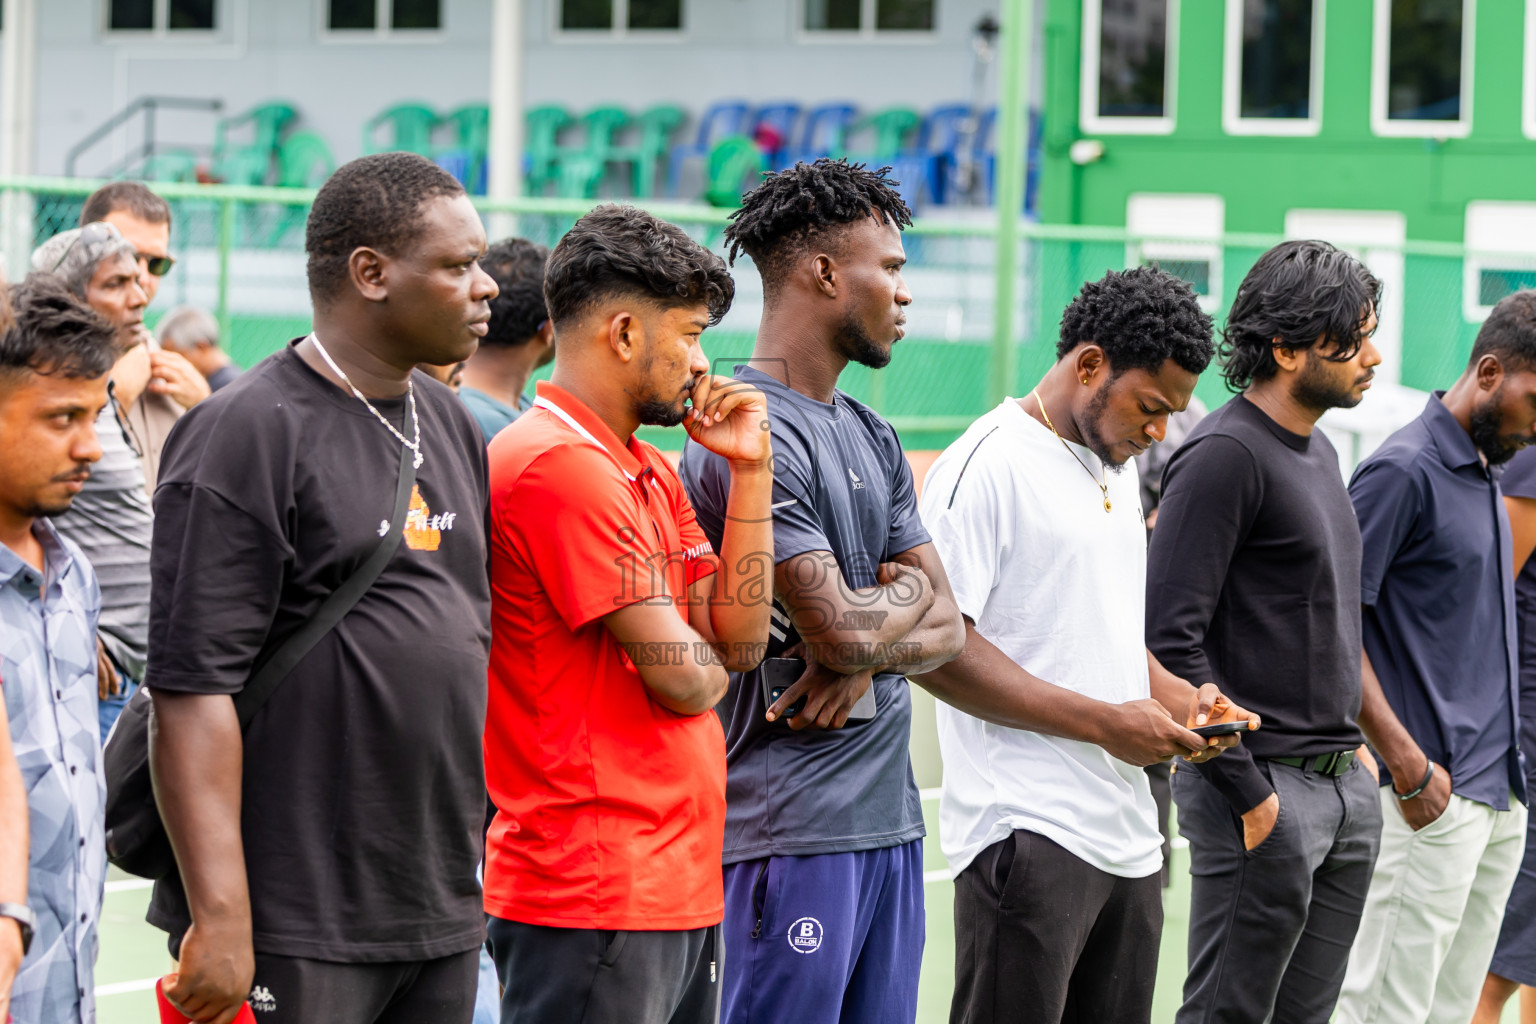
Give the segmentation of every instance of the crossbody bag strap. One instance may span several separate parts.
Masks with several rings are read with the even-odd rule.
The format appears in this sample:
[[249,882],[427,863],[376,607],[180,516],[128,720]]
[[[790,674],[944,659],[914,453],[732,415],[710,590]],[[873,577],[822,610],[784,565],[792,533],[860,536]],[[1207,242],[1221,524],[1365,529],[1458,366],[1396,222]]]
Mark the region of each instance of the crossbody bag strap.
[[[398,483],[393,510],[386,534],[367,560],[333,592],[327,598],[305,624],[287,638],[259,668],[244,688],[233,698],[242,731],[302,658],[346,616],[376,580],[397,549],[402,536],[416,474],[413,450],[402,446]],[[410,432],[410,411],[407,407],[405,429]]]

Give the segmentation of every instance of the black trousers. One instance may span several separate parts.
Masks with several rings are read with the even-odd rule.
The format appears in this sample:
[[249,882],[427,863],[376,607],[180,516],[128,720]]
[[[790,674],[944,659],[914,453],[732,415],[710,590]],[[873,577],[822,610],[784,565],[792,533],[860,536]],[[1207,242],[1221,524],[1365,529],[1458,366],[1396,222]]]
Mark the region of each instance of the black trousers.
[[423,1024],[471,1024],[475,1000],[479,952],[479,948],[424,962],[341,963],[257,953],[250,1003],[260,1024]]
[[501,1007],[501,1024],[714,1024],[718,1020],[723,953],[719,926],[689,931],[615,931],[537,926],[490,917],[487,922],[491,953],[504,989]]
[[1151,1010],[1163,916],[1159,874],[1134,880],[1100,871],[1040,834],[1017,831],[981,852],[956,880],[955,898],[956,978],[950,1021],[959,1024],[1148,1024]]
[[1330,777],[1260,759],[1279,798],[1279,815],[1271,835],[1251,851],[1245,851],[1241,818],[1226,799],[1194,770],[1182,764],[1172,777],[1180,831],[1190,842],[1192,886],[1189,938],[1189,971],[1176,1024],[1327,1024],[1336,1003],[1364,905],[1380,842],[1381,816],[1378,790],[1367,770],[1357,763],[1340,776]]

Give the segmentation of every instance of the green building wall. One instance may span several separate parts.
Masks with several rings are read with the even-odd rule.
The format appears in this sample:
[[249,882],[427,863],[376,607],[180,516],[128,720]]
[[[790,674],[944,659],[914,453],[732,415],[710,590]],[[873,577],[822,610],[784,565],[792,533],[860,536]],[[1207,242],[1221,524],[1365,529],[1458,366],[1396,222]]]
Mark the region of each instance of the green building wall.
[[[1043,0],[1047,5],[1043,40],[1044,126],[1039,213],[1043,224],[1125,226],[1128,198],[1134,193],[1205,193],[1225,197],[1225,232],[1281,235],[1288,209],[1402,211],[1410,241],[1403,272],[1403,383],[1419,389],[1445,385],[1464,364],[1478,325],[1464,316],[1461,300],[1461,260],[1422,243],[1462,243],[1467,203],[1476,200],[1536,201],[1536,142],[1521,133],[1525,0],[1476,0],[1473,23],[1471,132],[1466,138],[1390,138],[1373,135],[1370,116],[1373,10],[1372,0],[1327,0],[1324,6],[1320,131],[1315,136],[1269,137],[1226,134],[1222,119],[1225,0],[1178,0],[1174,131],[1165,135],[1088,134],[1079,123],[1083,0]],[[1243,246],[1225,249],[1222,313],[1260,248]],[[1084,279],[1124,262],[1124,247],[1107,246],[1079,268]],[[1083,167],[1071,162],[1068,148],[1082,137],[1103,142],[1103,158]],[[1045,335],[1070,294],[1042,295],[1036,336]],[[1221,383],[1208,374],[1200,393],[1221,401]]]

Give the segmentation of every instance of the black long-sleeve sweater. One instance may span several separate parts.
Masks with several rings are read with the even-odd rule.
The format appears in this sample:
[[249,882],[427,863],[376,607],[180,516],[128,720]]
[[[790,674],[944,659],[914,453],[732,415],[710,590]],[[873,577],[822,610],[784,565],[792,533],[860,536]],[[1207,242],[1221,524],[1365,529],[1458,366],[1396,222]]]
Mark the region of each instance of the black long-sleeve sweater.
[[1147,644],[1167,669],[1197,685],[1212,680],[1234,701],[1263,717],[1261,731],[1244,734],[1241,745],[1198,767],[1241,814],[1266,799],[1274,790],[1253,759],[1312,755],[1351,749],[1364,742],[1357,723],[1361,697],[1361,543],[1359,529],[1333,446],[1319,430],[1306,437],[1285,430],[1240,395],[1202,421],[1171,459],[1166,472],[1148,563]]

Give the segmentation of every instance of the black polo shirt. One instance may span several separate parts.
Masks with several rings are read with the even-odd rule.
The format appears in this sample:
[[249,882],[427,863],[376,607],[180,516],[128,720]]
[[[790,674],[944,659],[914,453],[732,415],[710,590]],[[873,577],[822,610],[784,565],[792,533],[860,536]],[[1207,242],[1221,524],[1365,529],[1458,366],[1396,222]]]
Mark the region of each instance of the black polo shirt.
[[[1363,642],[1392,710],[1428,756],[1450,771],[1454,793],[1503,811],[1512,790],[1523,802],[1526,789],[1517,742],[1518,687],[1515,612],[1510,528],[1500,489],[1466,432],[1434,393],[1422,415],[1396,432],[1357,469],[1349,488],[1362,534]],[[1383,767],[1382,784],[1391,780]]]

